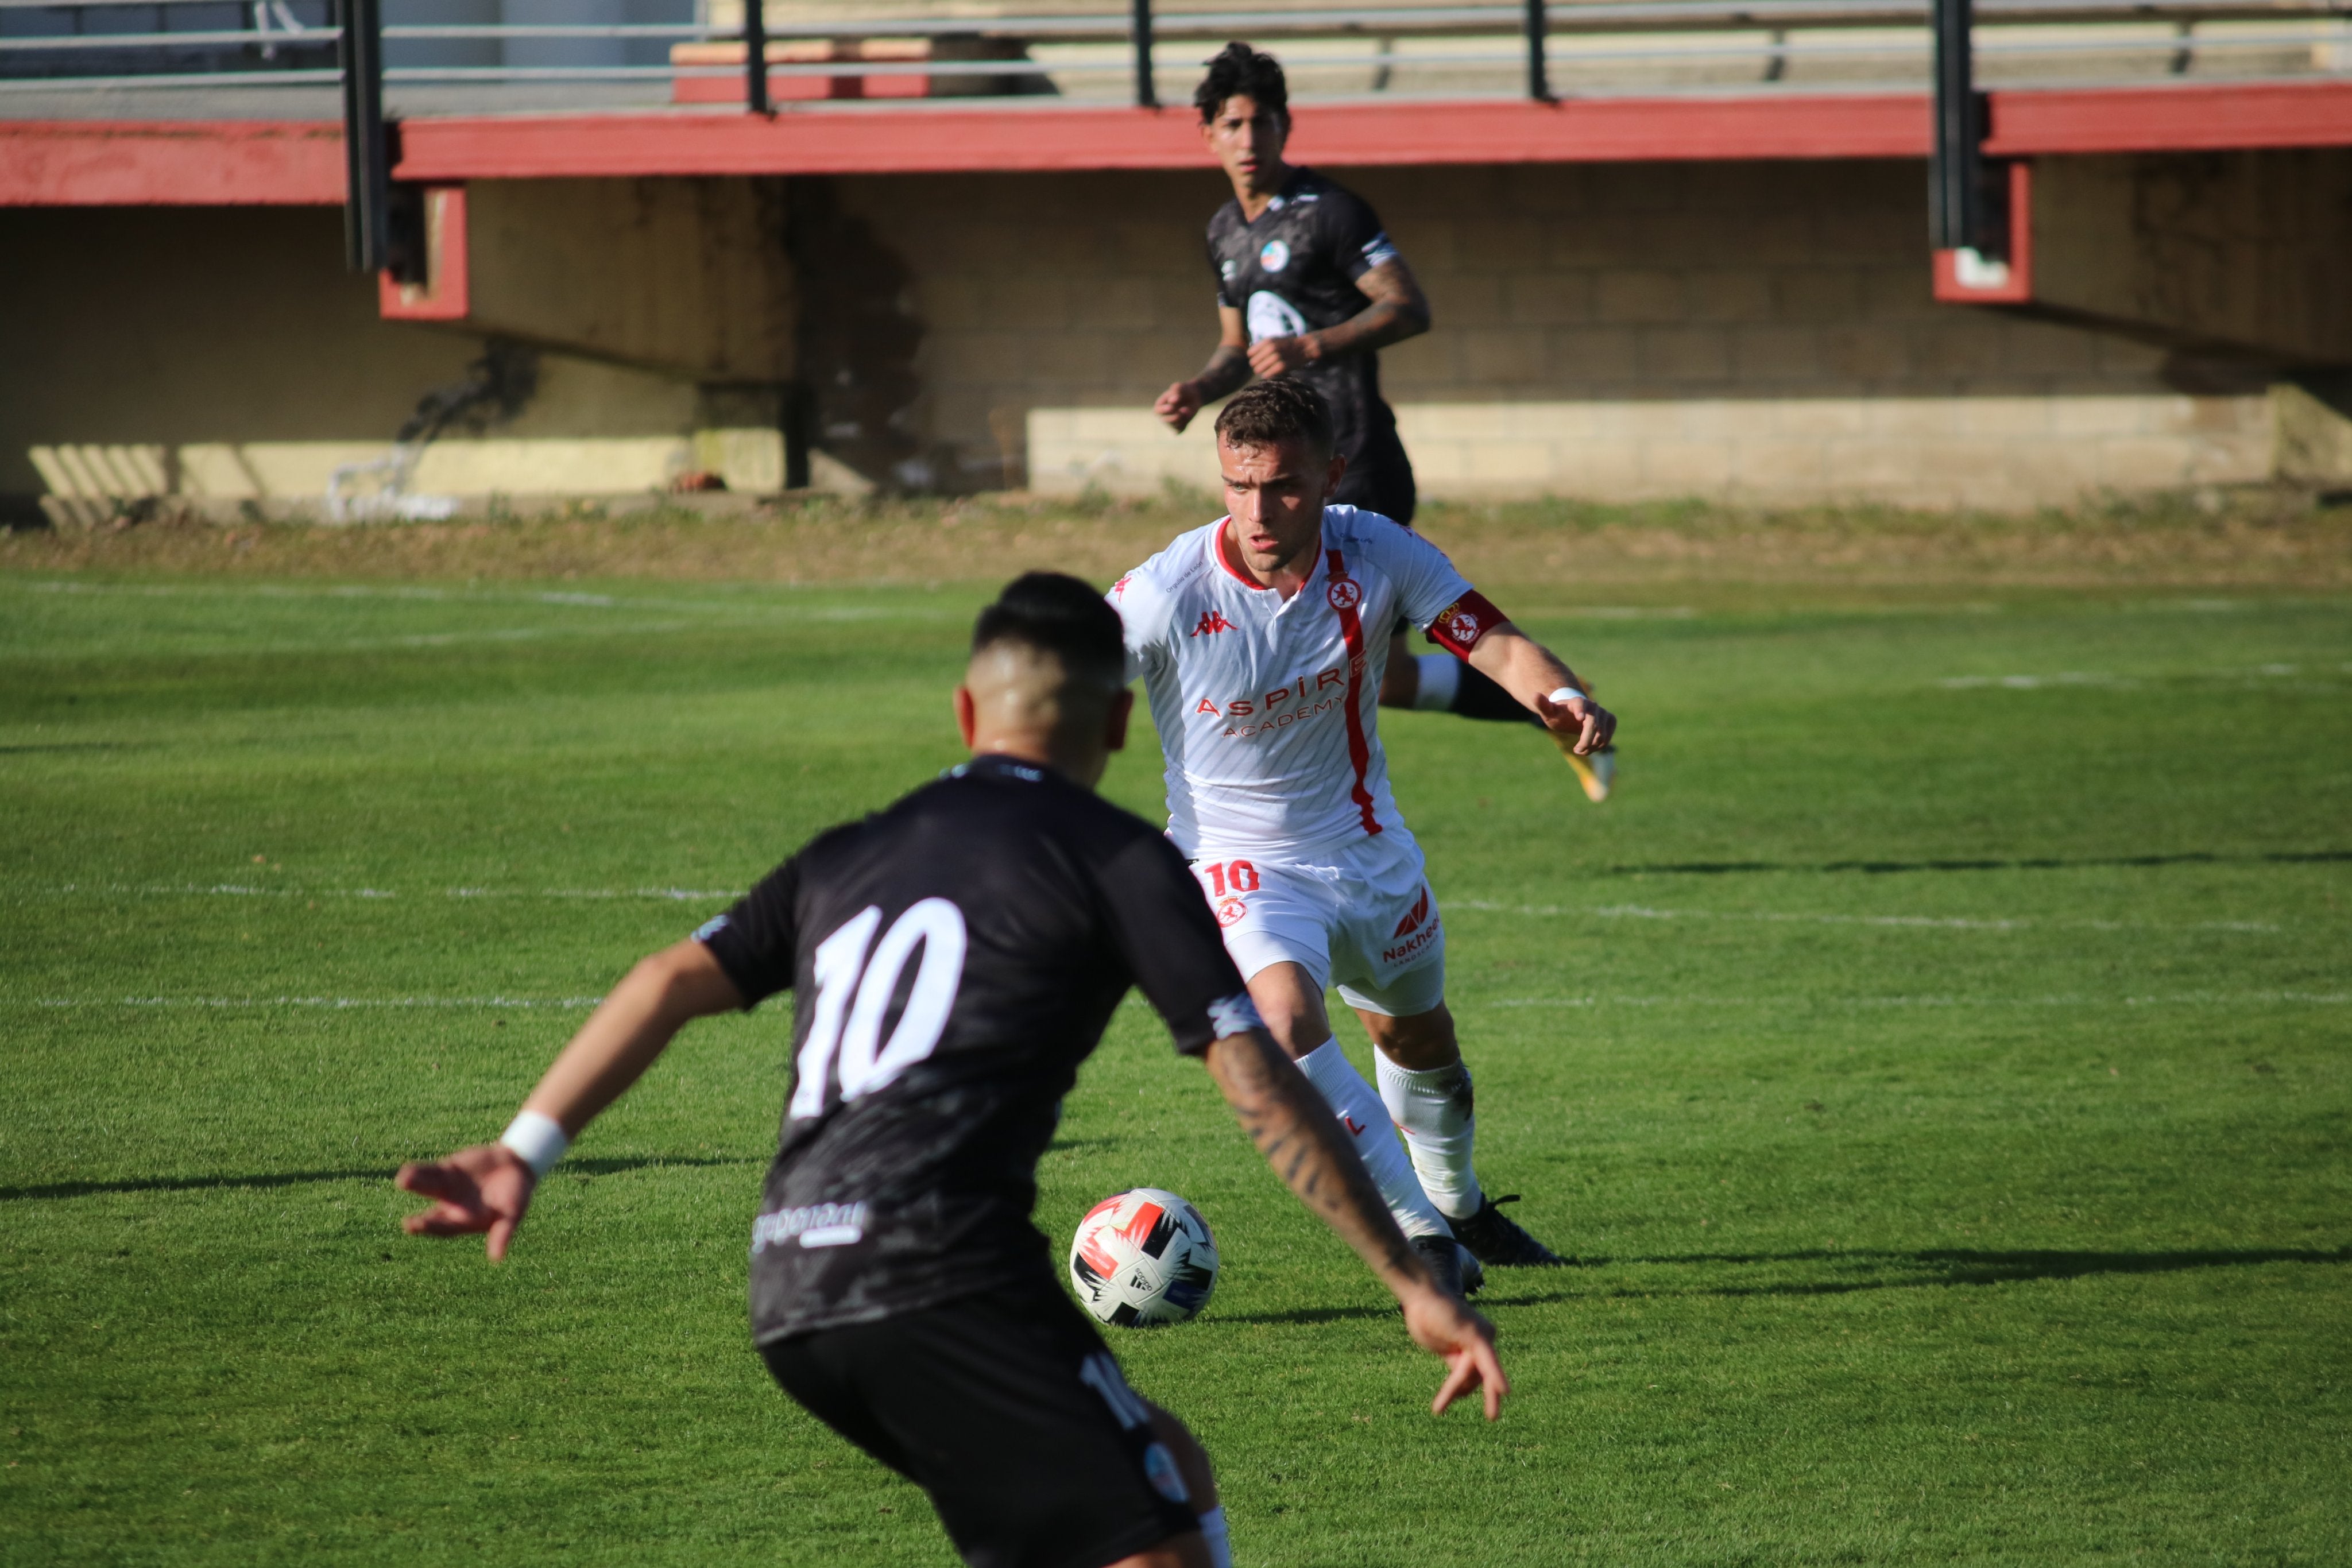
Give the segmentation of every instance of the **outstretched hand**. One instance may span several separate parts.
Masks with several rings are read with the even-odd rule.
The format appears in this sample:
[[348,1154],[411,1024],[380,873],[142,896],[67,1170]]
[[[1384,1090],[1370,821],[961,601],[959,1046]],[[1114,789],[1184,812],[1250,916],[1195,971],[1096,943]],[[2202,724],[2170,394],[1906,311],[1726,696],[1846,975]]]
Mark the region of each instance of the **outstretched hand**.
[[1175,382],[1155,401],[1154,413],[1175,432],[1181,434],[1201,409],[1203,401],[1196,385],[1190,381]]
[[1536,697],[1536,713],[1547,728],[1576,756],[1585,757],[1608,746],[1617,727],[1617,716],[1588,697],[1576,697],[1564,704],[1556,704],[1546,695]]
[[1432,1404],[1433,1414],[1442,1414],[1450,1405],[1474,1388],[1483,1389],[1486,1418],[1497,1420],[1509,1386],[1494,1347],[1495,1330],[1491,1323],[1459,1299],[1433,1286],[1409,1295],[1403,1303],[1407,1330],[1417,1345],[1445,1359],[1449,1371]]
[[527,1211],[538,1178],[522,1158],[501,1143],[466,1147],[437,1163],[405,1163],[394,1176],[395,1186],[435,1200],[433,1207],[404,1217],[402,1228],[411,1235],[454,1236],[487,1233],[487,1254],[491,1261],[502,1260],[514,1232]]

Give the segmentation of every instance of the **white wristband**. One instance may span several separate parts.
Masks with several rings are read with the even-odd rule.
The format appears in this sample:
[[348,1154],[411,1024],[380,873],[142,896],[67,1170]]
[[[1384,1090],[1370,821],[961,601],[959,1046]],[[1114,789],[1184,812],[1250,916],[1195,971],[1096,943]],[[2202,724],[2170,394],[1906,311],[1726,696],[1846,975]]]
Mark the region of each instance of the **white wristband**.
[[535,1176],[541,1177],[562,1159],[571,1141],[558,1122],[543,1113],[526,1109],[517,1115],[499,1141],[532,1168]]
[[1591,701],[1586,693],[1570,686],[1562,686],[1548,694],[1548,700],[1556,705],[1564,705],[1571,700]]

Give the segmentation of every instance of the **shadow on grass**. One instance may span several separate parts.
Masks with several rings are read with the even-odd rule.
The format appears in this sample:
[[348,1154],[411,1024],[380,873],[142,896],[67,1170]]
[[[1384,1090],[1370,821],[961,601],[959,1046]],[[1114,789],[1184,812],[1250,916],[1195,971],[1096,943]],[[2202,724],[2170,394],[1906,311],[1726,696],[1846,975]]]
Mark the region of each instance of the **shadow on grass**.
[[[1585,1300],[1707,1296],[1728,1297],[1833,1295],[1864,1291],[1950,1287],[2115,1275],[2150,1274],[2279,1263],[2352,1264],[2352,1245],[2334,1249],[2195,1249],[2137,1253],[2110,1251],[1928,1249],[1915,1251],[1820,1250],[1749,1254],[1696,1254],[1633,1258],[1585,1257],[1570,1260],[1574,1269],[1680,1268],[1719,1269],[1793,1263],[1832,1263],[1866,1271],[1837,1279],[1706,1282],[1646,1287],[1628,1283],[1502,1295],[1499,1288],[1523,1281],[1531,1283],[1548,1274],[1528,1270],[1496,1278],[1475,1299],[1481,1308],[1548,1304]],[[1310,1323],[1393,1316],[1393,1308],[1349,1306],[1218,1317],[1218,1321],[1241,1323]]]
[[2151,868],[2179,865],[2332,863],[2352,862],[2352,850],[2304,851],[2231,855],[2200,852],[2112,857],[2054,858],[2051,857],[1913,861],[1843,861],[1828,862],[1711,862],[1614,865],[1608,868],[1608,875],[1729,875],[1751,873],[1893,873],[2095,868]]
[[[392,1182],[394,1167],[376,1167],[241,1175],[210,1175],[70,1182],[0,1188],[0,1202],[69,1198],[98,1195],[144,1192],[196,1191],[213,1189],[258,1189],[347,1181]],[[602,1176],[658,1166],[719,1166],[767,1164],[767,1156],[681,1156],[646,1155],[566,1160],[562,1172],[579,1176]]]

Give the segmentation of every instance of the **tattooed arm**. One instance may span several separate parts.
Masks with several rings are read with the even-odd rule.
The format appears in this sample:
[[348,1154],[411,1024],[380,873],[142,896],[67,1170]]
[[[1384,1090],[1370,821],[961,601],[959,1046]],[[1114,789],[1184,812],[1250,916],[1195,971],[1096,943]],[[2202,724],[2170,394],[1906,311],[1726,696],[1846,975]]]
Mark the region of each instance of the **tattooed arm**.
[[1432,1406],[1437,1412],[1474,1387],[1483,1387],[1486,1418],[1496,1419],[1507,1385],[1493,1347],[1494,1327],[1459,1299],[1441,1290],[1391,1217],[1360,1158],[1338,1127],[1330,1110],[1286,1053],[1262,1030],[1254,1030],[1215,1040],[1205,1053],[1205,1064],[1253,1142],[1303,1204],[1347,1241],[1402,1304],[1409,1333],[1419,1345],[1446,1360],[1450,1371]]
[[1220,304],[1220,341],[1204,368],[1192,379],[1172,384],[1155,402],[1155,413],[1180,434],[1202,407],[1239,389],[1252,378],[1247,330],[1241,308]]

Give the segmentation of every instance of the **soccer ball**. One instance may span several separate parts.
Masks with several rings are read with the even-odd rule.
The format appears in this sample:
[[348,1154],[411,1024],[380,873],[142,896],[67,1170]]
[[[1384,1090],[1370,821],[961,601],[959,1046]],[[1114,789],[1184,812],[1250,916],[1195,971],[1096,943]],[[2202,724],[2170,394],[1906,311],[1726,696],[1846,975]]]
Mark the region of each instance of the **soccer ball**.
[[1145,1187],[1118,1194],[1097,1204],[1078,1225],[1067,1260],[1070,1280],[1082,1305],[1100,1322],[1121,1327],[1177,1323],[1195,1317],[1211,1297],[1219,1267],[1219,1255],[1208,1225],[1192,1205],[1173,1192]]

